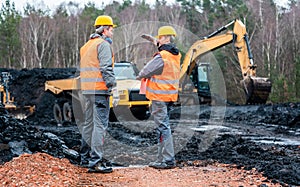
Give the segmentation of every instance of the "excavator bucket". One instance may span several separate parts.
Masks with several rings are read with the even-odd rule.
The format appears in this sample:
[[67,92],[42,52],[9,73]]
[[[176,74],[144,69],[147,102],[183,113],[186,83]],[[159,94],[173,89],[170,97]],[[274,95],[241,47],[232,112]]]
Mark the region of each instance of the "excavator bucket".
[[246,94],[246,104],[265,104],[271,91],[271,87],[272,87],[271,81],[267,78],[249,76],[242,80],[241,83],[242,85]]
[[1,72],[0,77],[0,110],[3,111],[3,110],[8,112],[10,114],[16,118],[21,119],[27,118],[29,116],[33,114],[35,110],[35,106],[17,106],[14,101],[14,99],[9,91],[9,81],[11,78],[12,77],[9,72]]
[[35,106],[26,106],[20,107],[13,104],[5,104],[4,108],[9,112],[9,114],[13,116],[18,119],[24,119],[33,114],[35,110]]

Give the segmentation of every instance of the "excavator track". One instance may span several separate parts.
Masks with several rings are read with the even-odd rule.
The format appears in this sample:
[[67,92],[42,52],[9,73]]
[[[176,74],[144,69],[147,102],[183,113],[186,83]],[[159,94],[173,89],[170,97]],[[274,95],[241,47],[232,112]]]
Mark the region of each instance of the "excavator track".
[[257,77],[252,77],[248,76],[248,77],[241,81],[241,83],[243,87],[246,94],[246,104],[265,104],[271,91],[271,87],[272,87],[271,81],[267,78]]

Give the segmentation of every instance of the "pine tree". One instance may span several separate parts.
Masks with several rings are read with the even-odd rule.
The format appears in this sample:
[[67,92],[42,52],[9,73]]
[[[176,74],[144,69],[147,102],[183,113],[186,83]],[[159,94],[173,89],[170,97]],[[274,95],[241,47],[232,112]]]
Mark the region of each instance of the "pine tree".
[[20,39],[18,31],[19,26],[21,18],[20,13],[16,11],[15,7],[14,2],[12,3],[11,4],[9,0],[6,0],[4,5],[3,3],[0,12],[0,60],[1,66],[10,68],[14,66],[19,66],[17,65],[19,58],[20,60]]

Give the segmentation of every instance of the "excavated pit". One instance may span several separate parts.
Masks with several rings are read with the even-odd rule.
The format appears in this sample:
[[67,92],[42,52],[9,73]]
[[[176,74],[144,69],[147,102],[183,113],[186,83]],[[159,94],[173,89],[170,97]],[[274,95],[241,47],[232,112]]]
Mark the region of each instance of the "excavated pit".
[[[285,103],[281,104],[252,106],[227,106],[222,120],[211,120],[212,106],[200,106],[199,112],[192,117],[171,121],[175,136],[183,131],[185,126],[190,129],[188,136],[178,136],[174,141],[185,142],[184,146],[176,151],[176,159],[179,165],[189,165],[195,160],[202,160],[206,162],[217,162],[236,165],[241,168],[250,169],[254,168],[275,182],[298,186],[300,186],[300,103]],[[0,69],[0,72],[6,71],[11,72],[10,91],[18,105],[36,105],[36,110],[34,115],[22,120],[12,117],[5,111],[0,111],[0,164],[3,164],[24,153],[30,153],[43,152],[59,158],[67,158],[74,164],[79,164],[79,150],[81,137],[76,124],[67,122],[58,126],[53,118],[51,105],[57,97],[44,91],[44,84],[46,80],[60,79],[74,76],[76,69],[71,69],[48,69],[18,70]],[[145,165],[150,160],[155,158],[155,151],[145,149],[156,144],[153,121],[147,121],[137,121],[110,123],[108,130],[108,138],[105,149],[106,158],[121,166],[138,165]],[[181,116],[191,115],[183,112]]]

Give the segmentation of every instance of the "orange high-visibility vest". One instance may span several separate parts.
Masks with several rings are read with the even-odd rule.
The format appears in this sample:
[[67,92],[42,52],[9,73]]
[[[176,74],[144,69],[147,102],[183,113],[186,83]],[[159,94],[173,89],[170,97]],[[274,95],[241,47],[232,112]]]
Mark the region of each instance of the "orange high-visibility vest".
[[[80,66],[81,91],[82,90],[86,91],[105,90],[109,90],[106,86],[105,82],[102,77],[102,75],[100,71],[100,63],[98,59],[98,47],[101,43],[105,41],[105,40],[99,37],[99,38],[90,39],[80,50],[81,61]],[[112,54],[112,63],[114,63],[114,58]]]
[[146,93],[146,97],[150,100],[155,100],[162,101],[166,102],[177,101],[178,97],[179,80],[180,72],[180,62],[181,54],[179,53],[178,55],[174,55],[167,51],[164,50],[159,52],[164,62],[164,64],[163,71],[161,75],[155,75],[151,77],[147,83]]

